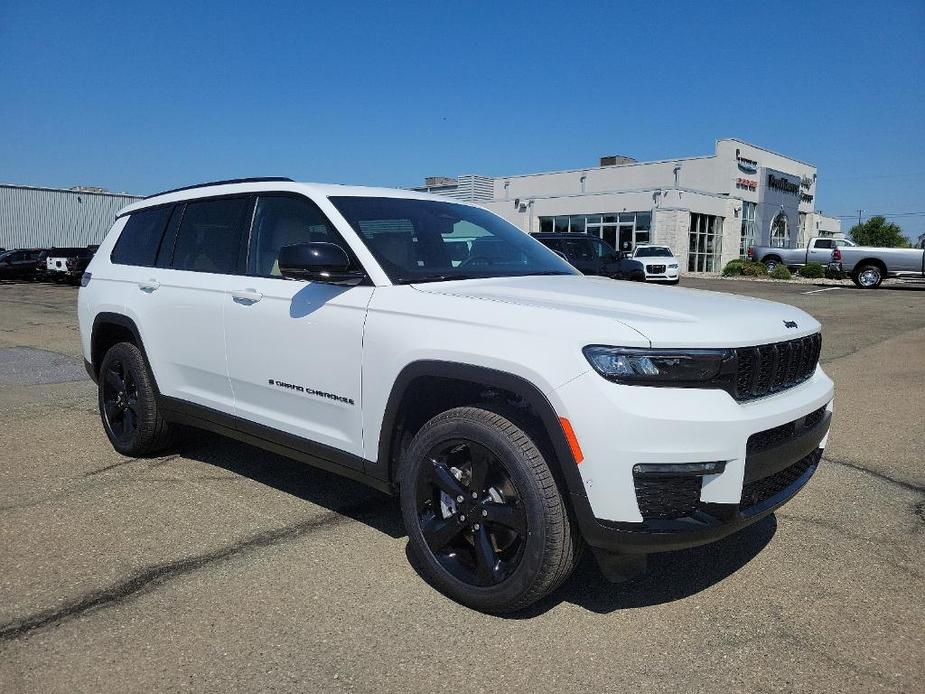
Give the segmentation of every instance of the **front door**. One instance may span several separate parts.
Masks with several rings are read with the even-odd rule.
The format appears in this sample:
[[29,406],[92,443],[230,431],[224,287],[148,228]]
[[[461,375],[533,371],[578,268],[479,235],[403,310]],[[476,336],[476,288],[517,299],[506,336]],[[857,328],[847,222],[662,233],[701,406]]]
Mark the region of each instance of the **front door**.
[[626,253],[631,253],[633,248],[633,226],[631,225],[620,224],[618,236],[619,244],[614,246],[618,251]]
[[318,207],[303,195],[274,194],[258,196],[250,238],[246,276],[234,277],[224,304],[228,368],[239,426],[246,428],[255,424],[361,456],[362,450],[361,387],[362,340],[366,313],[374,286],[347,286],[283,279],[277,261],[280,248],[293,243],[324,241],[339,244],[357,264],[352,252]]

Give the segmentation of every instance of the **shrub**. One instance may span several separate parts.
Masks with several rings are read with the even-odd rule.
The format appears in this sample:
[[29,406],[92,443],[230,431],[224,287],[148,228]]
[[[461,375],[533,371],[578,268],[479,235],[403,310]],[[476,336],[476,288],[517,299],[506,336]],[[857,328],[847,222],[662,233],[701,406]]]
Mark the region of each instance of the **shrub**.
[[768,268],[764,263],[758,262],[745,262],[742,267],[742,274],[746,276],[753,276],[758,277],[768,275]]
[[824,271],[824,275],[826,279],[842,280],[847,278],[847,274],[842,270],[841,270],[836,267],[826,266]]
[[743,266],[746,261],[739,259],[734,259],[727,263],[722,272],[722,276],[726,277],[735,276],[741,276],[743,273]]
[[814,262],[810,262],[800,269],[799,273],[801,277],[812,278],[822,278],[825,274],[825,267],[820,263]]
[[786,266],[782,265],[778,265],[770,274],[773,279],[786,280],[791,279],[792,276],[790,270]]

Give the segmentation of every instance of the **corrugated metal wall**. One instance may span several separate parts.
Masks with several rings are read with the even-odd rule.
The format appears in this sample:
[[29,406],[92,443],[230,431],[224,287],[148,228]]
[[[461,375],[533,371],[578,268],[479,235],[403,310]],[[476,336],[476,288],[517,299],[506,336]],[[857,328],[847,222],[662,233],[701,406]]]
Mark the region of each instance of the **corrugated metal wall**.
[[111,226],[118,210],[137,200],[139,196],[18,186],[0,184],[0,246],[7,249],[20,248],[40,248],[76,246],[80,247],[100,243]]

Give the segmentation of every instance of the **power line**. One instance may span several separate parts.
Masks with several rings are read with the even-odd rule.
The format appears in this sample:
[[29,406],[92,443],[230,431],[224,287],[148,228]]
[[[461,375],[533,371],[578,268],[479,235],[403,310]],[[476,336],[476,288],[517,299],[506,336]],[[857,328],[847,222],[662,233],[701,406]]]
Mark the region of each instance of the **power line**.
[[[912,212],[890,213],[876,213],[865,216],[867,217],[878,216],[894,218],[897,217],[925,216],[925,210],[920,212]],[[848,214],[846,215],[830,215],[836,218],[850,218],[852,219],[858,216],[857,214]]]

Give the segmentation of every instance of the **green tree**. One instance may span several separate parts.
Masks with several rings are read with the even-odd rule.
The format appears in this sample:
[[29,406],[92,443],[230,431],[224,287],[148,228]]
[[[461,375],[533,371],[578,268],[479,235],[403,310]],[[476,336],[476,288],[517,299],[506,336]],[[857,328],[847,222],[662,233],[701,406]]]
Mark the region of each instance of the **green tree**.
[[900,226],[894,223],[888,223],[883,216],[873,216],[864,223],[854,225],[849,232],[852,239],[861,246],[884,247],[908,247],[908,241],[904,235]]

